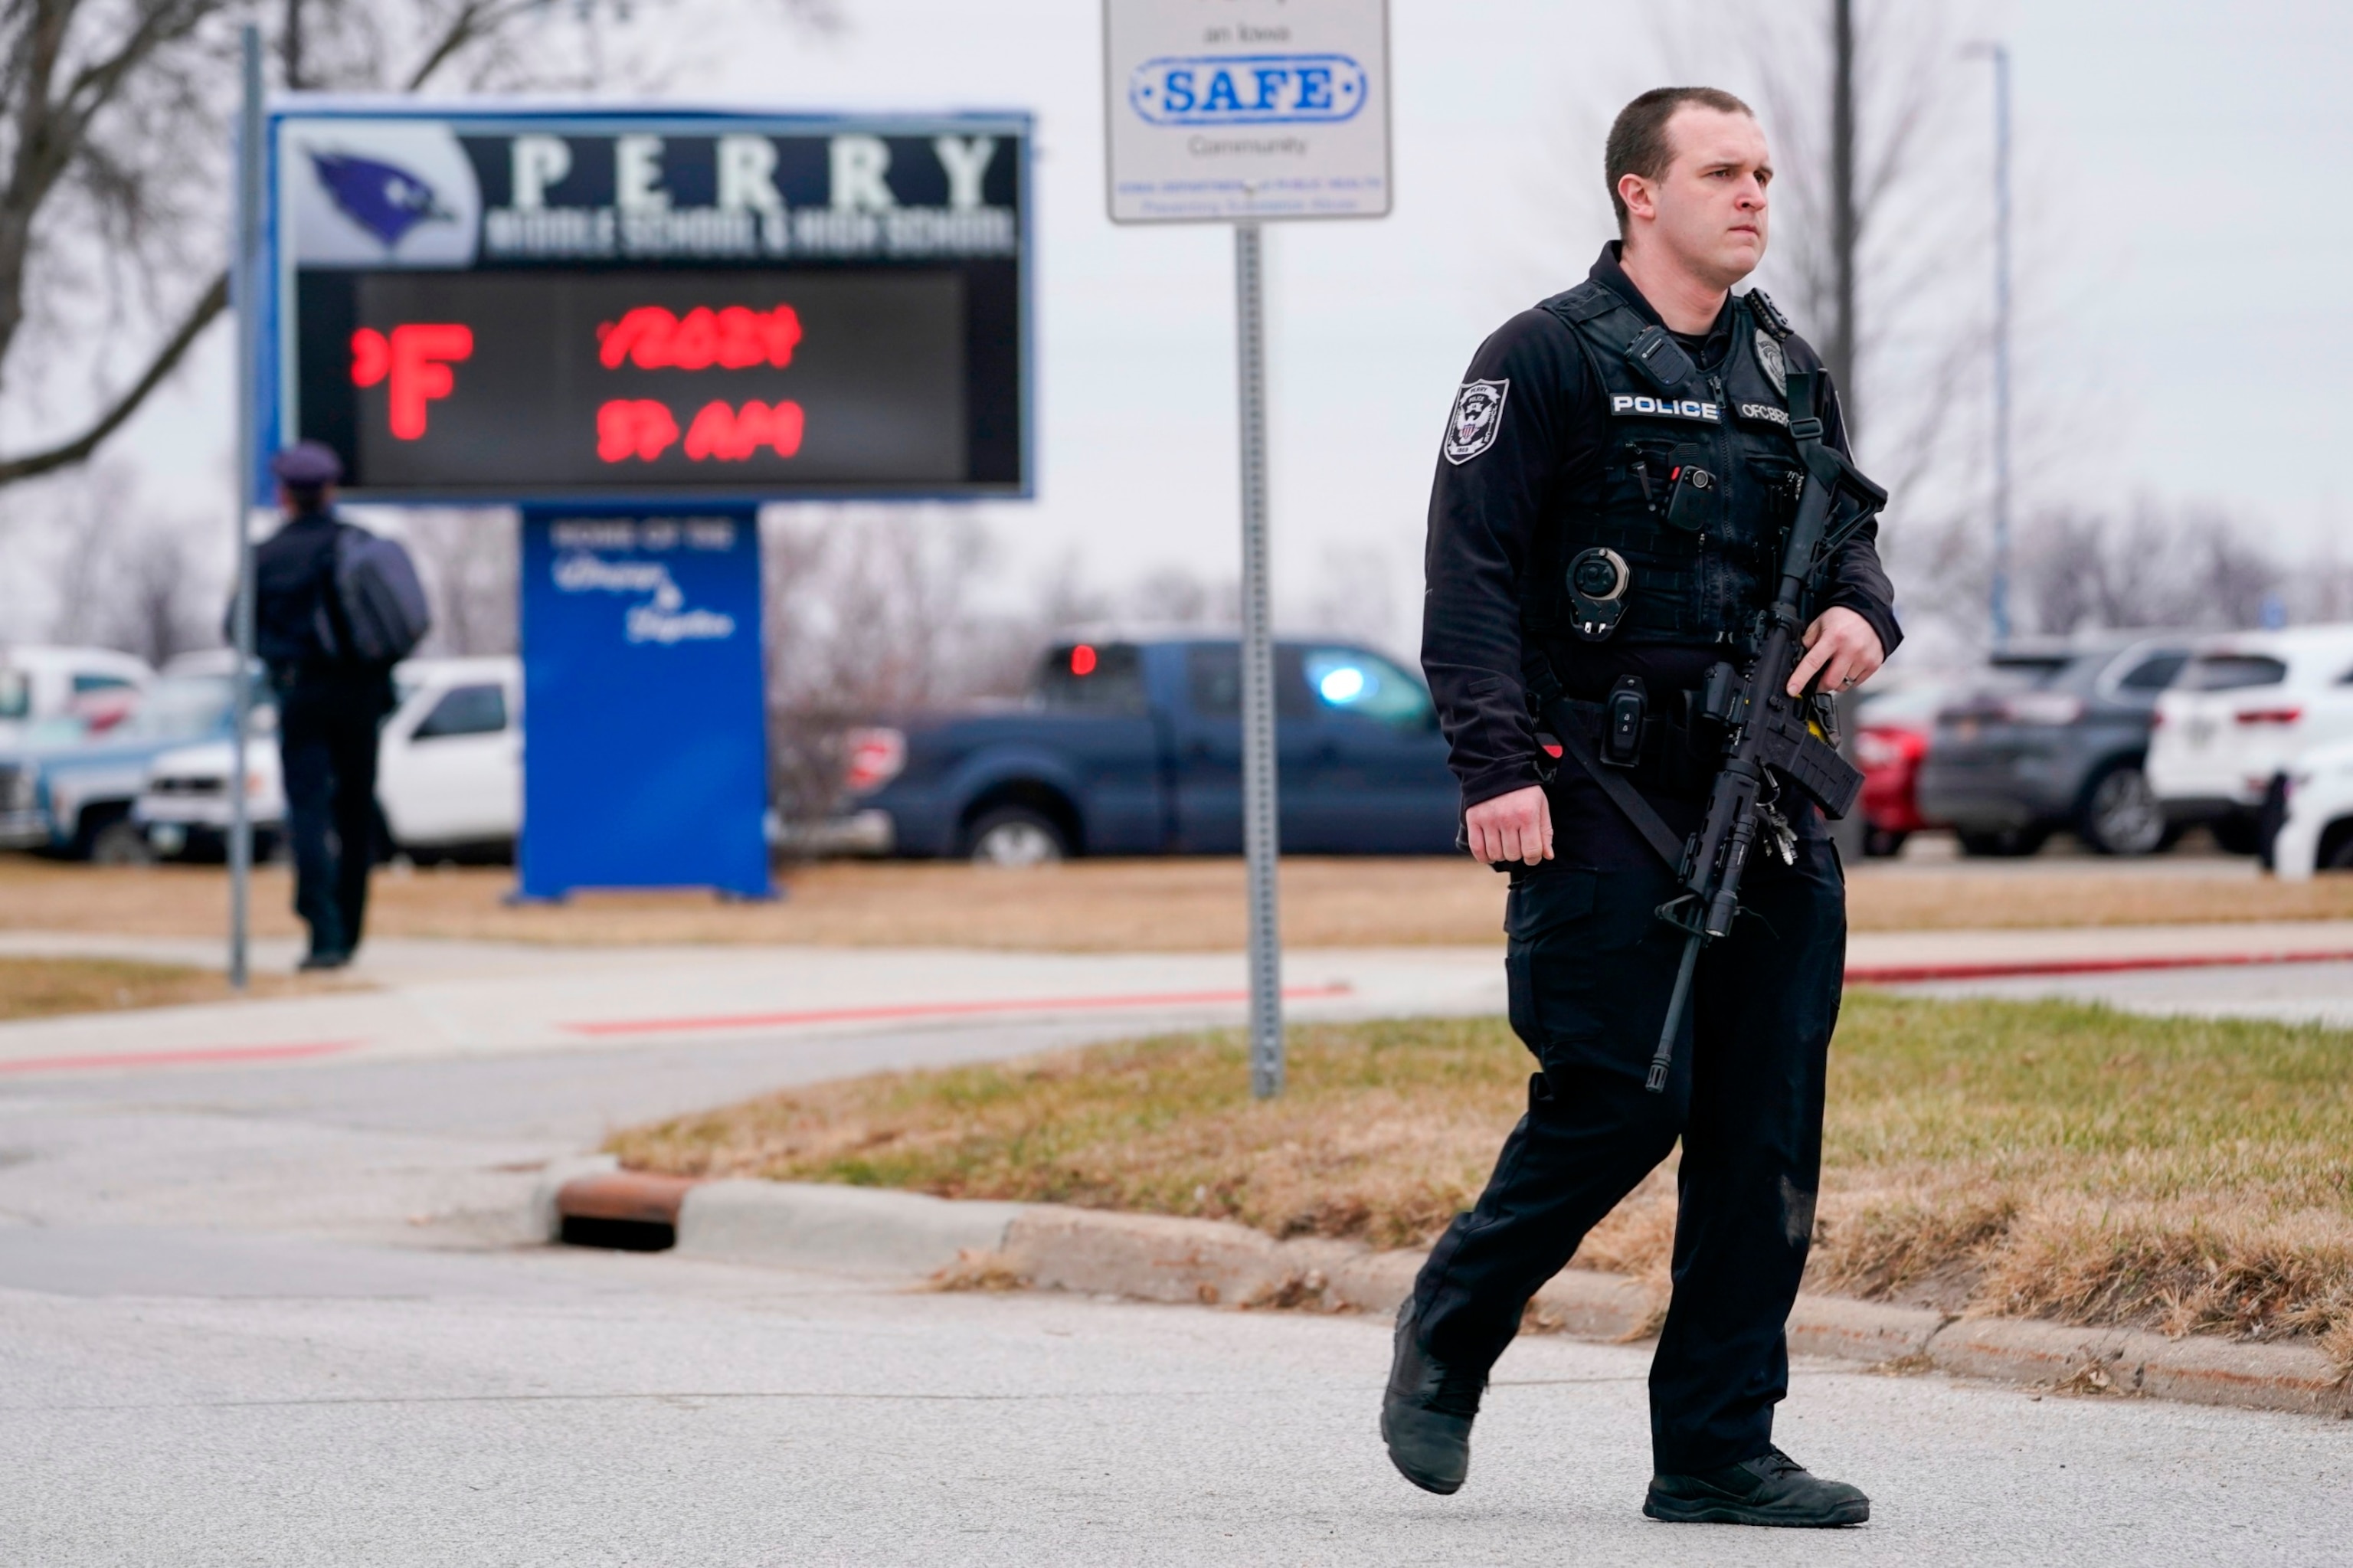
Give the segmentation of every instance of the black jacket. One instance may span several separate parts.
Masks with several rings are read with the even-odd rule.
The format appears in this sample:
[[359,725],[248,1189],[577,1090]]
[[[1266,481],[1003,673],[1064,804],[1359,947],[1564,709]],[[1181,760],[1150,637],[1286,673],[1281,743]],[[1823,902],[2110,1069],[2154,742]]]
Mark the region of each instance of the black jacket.
[[[1541,781],[1552,770],[1542,756],[1524,691],[1521,600],[1532,542],[1540,527],[1562,525],[1556,498],[1602,460],[1610,421],[1602,394],[1568,327],[1552,313],[1533,308],[1512,318],[1480,347],[1463,380],[1510,381],[1492,443],[1467,462],[1439,461],[1430,503],[1427,546],[1423,661],[1466,807]],[[1689,688],[1721,653],[1710,645],[1567,641],[1546,648],[1565,686],[1577,695],[1599,696],[1620,674],[1641,674],[1653,692]],[[1613,808],[1580,777],[1555,784],[1556,830],[1564,856],[1582,863],[1618,864],[1647,853]],[[1843,606],[1863,616],[1891,654],[1901,640],[1891,586],[1876,556],[1875,524],[1841,548],[1820,607]],[[1646,322],[1659,319],[1620,267],[1615,242],[1604,249],[1589,275],[1619,293]],[[1728,304],[1706,339],[1683,341],[1704,368],[1721,361],[1729,346],[1732,313]],[[1783,348],[1794,369],[1816,368],[1820,358],[1800,337],[1791,336]],[[1846,434],[1834,397],[1825,412],[1826,440],[1844,452]],[[1689,810],[1668,810],[1678,827]]]
[[[373,722],[394,705],[390,666],[336,658],[321,630],[339,624],[332,587],[333,553],[342,523],[330,512],[305,512],[290,520],[255,549],[256,653],[268,670],[280,701],[281,728],[288,734],[349,718]],[[235,642],[233,625],[227,640]]]
[[301,513],[255,548],[255,590],[256,654],[274,673],[329,661],[332,653],[321,634],[331,588],[333,554],[341,524],[331,512]]

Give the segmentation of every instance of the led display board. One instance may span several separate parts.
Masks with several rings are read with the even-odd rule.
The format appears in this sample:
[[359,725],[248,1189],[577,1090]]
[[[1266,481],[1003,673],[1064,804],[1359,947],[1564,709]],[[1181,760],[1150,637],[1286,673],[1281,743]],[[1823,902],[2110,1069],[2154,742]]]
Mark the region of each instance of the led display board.
[[660,503],[827,496],[974,496],[1029,494],[1026,115],[817,119],[678,111],[440,111],[288,100],[271,115],[271,244],[276,280],[264,427],[273,446],[314,438],[343,455],[354,500]]

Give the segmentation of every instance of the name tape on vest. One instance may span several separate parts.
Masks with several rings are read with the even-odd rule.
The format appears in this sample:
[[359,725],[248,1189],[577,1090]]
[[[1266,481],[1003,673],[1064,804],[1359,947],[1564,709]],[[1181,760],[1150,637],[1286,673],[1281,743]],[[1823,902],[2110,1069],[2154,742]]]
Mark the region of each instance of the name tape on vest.
[[1719,406],[1712,402],[1629,395],[1612,395],[1611,399],[1611,414],[1674,418],[1709,423],[1722,422]]
[[1771,422],[1786,427],[1790,423],[1789,417],[1784,409],[1768,405],[1747,403],[1737,405],[1737,411],[1744,418]]

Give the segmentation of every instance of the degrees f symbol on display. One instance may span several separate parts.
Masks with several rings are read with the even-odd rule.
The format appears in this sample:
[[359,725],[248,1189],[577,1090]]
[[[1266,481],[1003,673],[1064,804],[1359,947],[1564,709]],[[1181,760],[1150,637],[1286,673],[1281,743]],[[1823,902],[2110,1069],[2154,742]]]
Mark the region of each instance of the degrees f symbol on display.
[[352,335],[352,384],[364,389],[387,382],[388,425],[392,435],[401,440],[417,440],[427,434],[428,401],[450,396],[456,385],[452,364],[470,358],[475,344],[471,328],[460,323],[408,323],[393,327],[388,334],[373,328],[360,328]]

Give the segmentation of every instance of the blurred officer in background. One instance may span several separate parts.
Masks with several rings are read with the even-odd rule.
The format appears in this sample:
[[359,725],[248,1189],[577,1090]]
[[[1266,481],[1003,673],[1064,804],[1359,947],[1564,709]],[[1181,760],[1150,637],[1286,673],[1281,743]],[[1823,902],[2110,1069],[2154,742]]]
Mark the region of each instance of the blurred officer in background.
[[[1633,100],[1609,133],[1604,167],[1621,230],[1580,284],[1506,322],[1476,353],[1451,417],[1430,508],[1423,660],[1461,783],[1471,853],[1514,873],[1505,917],[1511,1022],[1541,1068],[1482,1196],[1438,1241],[1400,1312],[1381,1426],[1394,1463],[1415,1484],[1445,1494],[1462,1485],[1481,1393],[1534,1292],[1567,1263],[1587,1233],[1682,1142],[1671,1301],[1650,1377],[1654,1475],[1642,1511],[1662,1520],[1826,1526],[1863,1522],[1870,1504],[1855,1487],[1814,1477],[1772,1444],[1773,1414],[1788,1380],[1784,1330],[1813,1235],[1827,1049],[1840,1004],[1845,928],[1842,874],[1819,811],[1791,792],[1779,798],[1775,847],[1751,858],[1739,925],[1701,957],[1692,1012],[1662,1093],[1645,1088],[1684,941],[1655,914],[1679,886],[1663,848],[1696,829],[1723,751],[1721,731],[1691,698],[1715,664],[1754,657],[1757,619],[1773,597],[1782,541],[1802,493],[1800,441],[1846,448],[1835,397],[1792,408],[1793,377],[1820,362],[1761,292],[1730,292],[1763,259],[1772,166],[1765,135],[1745,103],[1714,89],[1663,89]],[[1789,691],[1852,689],[1873,674],[1899,638],[1873,524],[1832,556]],[[1534,709],[1595,715],[1629,709],[1624,743],[1539,735]],[[1622,782],[1646,804],[1658,831],[1639,830],[1610,788]]]
[[343,469],[334,450],[322,443],[305,440],[279,452],[270,463],[286,524],[256,550],[256,648],[276,694],[283,784],[295,872],[295,909],[310,928],[310,949],[300,967],[305,970],[339,969],[349,961],[361,938],[370,871],[376,849],[375,784],[379,725],[394,705],[391,663],[348,657],[353,642],[336,578],[339,541],[346,527],[335,515],[332,500]]

